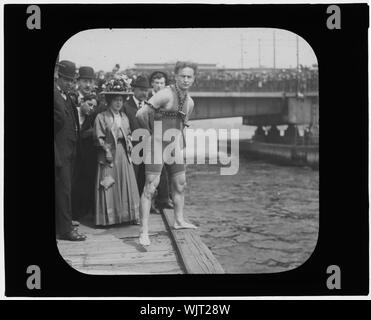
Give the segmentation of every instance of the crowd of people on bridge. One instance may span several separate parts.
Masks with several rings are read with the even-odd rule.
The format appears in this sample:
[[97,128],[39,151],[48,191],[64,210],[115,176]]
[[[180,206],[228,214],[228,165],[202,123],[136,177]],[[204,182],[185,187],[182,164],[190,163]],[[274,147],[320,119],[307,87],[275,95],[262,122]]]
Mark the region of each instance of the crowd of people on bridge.
[[304,93],[310,91],[318,91],[318,70],[302,67],[299,70],[295,69],[278,69],[261,71],[257,70],[251,71],[234,71],[200,72],[199,73],[196,84],[193,89],[195,91],[218,91],[241,92],[274,92],[278,91],[287,92],[299,92]]
[[[210,92],[214,91],[223,92],[284,92],[297,93],[318,92],[318,69],[315,67],[306,67],[301,65],[299,68],[277,69],[238,69],[234,70],[230,69],[202,70],[198,71],[197,78],[190,91],[205,91]],[[106,72],[100,71],[97,76],[98,87],[108,79],[116,77],[122,77],[126,81],[130,81],[140,75],[149,77],[152,71],[138,71],[134,69],[119,70],[119,65],[116,65],[112,72]],[[171,70],[167,70],[168,78],[169,83],[174,83],[174,74]]]

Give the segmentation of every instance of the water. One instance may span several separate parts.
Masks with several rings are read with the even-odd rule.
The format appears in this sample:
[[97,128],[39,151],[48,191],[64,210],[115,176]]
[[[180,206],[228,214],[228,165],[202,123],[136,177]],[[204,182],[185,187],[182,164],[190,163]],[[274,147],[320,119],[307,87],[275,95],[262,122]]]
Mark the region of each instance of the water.
[[280,166],[260,160],[253,160],[246,156],[241,155],[238,175],[228,176],[221,176],[219,165],[187,165],[187,184],[185,214],[188,219],[199,226],[198,233],[204,242],[208,246],[227,273],[264,273],[279,272],[293,269],[304,263],[310,256],[316,245],[318,234],[319,202],[319,176],[318,171],[303,167]]

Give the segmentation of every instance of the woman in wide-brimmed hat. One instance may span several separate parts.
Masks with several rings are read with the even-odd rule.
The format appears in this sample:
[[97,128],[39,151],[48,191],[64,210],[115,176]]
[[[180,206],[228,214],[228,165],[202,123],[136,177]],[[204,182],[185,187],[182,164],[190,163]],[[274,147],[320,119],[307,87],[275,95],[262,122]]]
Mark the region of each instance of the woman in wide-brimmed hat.
[[125,98],[131,94],[123,81],[115,80],[105,84],[105,90],[100,94],[103,94],[107,103],[107,109],[96,116],[94,128],[95,137],[99,147],[98,162],[98,170],[96,188],[96,197],[95,220],[95,225],[111,225],[125,222],[138,223],[139,215],[139,194],[134,171],[130,155],[132,147],[130,139],[130,130],[129,121],[126,115],[121,111]]

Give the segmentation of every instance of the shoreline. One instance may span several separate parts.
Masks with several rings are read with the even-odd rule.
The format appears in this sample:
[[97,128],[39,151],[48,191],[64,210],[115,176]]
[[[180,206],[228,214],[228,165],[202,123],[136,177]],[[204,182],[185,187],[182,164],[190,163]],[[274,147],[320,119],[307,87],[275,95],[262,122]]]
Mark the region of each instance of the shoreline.
[[278,163],[289,165],[300,166],[308,166],[315,170],[319,169],[319,145],[298,145],[276,144],[270,143],[256,142],[249,140],[240,140],[240,147],[239,151],[246,153],[268,160]]

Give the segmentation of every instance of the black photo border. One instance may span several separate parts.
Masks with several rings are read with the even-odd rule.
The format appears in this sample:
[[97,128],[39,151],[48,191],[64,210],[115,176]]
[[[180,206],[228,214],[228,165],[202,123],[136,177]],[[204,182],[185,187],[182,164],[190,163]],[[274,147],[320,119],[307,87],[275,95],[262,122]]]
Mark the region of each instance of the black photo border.
[[[39,4],[41,11],[41,30],[29,30],[26,25],[28,4],[4,5],[4,225],[6,297],[125,297],[258,296],[367,295],[369,290],[368,154],[368,41],[367,34],[369,23],[367,4],[339,4],[341,11],[341,30],[329,30],[326,25],[328,4],[268,5],[253,5],[169,4],[165,5],[117,4],[72,4],[61,5]],[[221,28],[278,28],[294,32],[306,40],[312,47],[317,57],[319,66],[320,138],[320,216],[318,244],[311,257],[301,266],[291,271],[267,274],[102,276],[88,275],[74,271],[60,256],[56,247],[54,228],[54,172],[52,106],[53,96],[53,69],[59,50],[70,37],[83,30],[101,28],[186,28],[190,27]],[[29,290],[26,285],[28,265],[39,265],[41,272],[41,290]],[[338,265],[341,270],[341,290],[330,290],[326,287],[327,269],[331,265]]]

